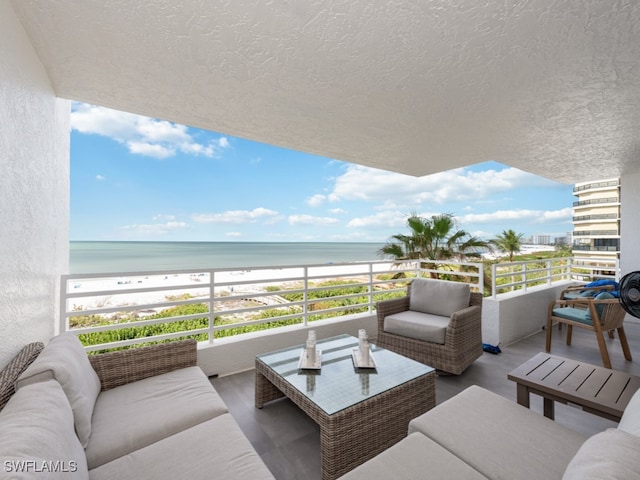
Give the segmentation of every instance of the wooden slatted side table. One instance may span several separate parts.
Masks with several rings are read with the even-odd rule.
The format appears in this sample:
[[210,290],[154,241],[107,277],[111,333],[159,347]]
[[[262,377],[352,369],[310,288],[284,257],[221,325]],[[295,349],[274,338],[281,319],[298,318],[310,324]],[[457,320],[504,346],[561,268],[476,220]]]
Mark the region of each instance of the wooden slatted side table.
[[625,372],[617,371],[586,363],[544,353],[538,354],[508,374],[508,379],[517,383],[517,403],[529,408],[530,402],[530,394],[534,393],[543,397],[543,412],[546,417],[554,420],[554,402],[577,405],[587,412],[615,421],[619,421],[629,401],[640,385],[640,378]]

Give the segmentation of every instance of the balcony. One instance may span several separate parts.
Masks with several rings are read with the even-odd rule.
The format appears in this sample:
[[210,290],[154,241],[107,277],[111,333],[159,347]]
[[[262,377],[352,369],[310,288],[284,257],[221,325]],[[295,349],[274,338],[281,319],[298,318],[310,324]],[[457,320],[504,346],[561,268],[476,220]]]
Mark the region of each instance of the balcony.
[[571,219],[574,223],[583,222],[594,221],[598,221],[598,223],[609,222],[616,222],[620,219],[618,214],[595,214],[593,215],[589,215],[575,216]]
[[[62,281],[63,328],[82,335],[136,328],[148,328],[163,322],[179,324],[195,320],[204,314],[183,315],[159,320],[143,313],[177,306],[208,305],[203,326],[152,337],[157,341],[197,334],[201,340],[197,362],[208,374],[246,435],[277,479],[320,478],[319,430],[316,424],[287,399],[277,401],[260,410],[253,408],[254,380],[253,361],[255,354],[303,342],[308,328],[316,329],[320,339],[346,332],[353,334],[363,325],[375,338],[375,301],[382,296],[403,295],[406,282],[417,275],[462,275],[474,288],[484,289],[483,264],[466,263],[461,265],[439,262],[427,269],[419,261],[395,265],[388,262],[364,262],[345,264],[264,267],[241,270],[232,269],[63,276]],[[485,354],[460,376],[442,376],[436,380],[436,399],[439,404],[472,384],[477,384],[515,401],[515,384],[506,379],[509,372],[544,348],[546,309],[549,299],[557,298],[558,290],[580,276],[581,267],[568,257],[538,261],[514,262],[492,265],[491,295],[484,298],[483,322],[488,343],[500,343],[503,353],[498,355]],[[565,346],[559,333],[555,332],[552,353],[599,364],[600,355],[593,333],[575,329],[572,347]],[[613,422],[558,404],[555,420],[584,434],[592,434],[613,426]],[[81,315],[116,315],[127,312],[143,312],[135,321],[110,325],[72,327],[74,317]],[[278,320],[290,321],[289,325],[252,333],[239,333],[243,327],[269,324],[273,316],[256,319],[246,315],[280,309]],[[607,339],[614,368],[640,375],[637,362],[625,362],[618,341]],[[640,346],[640,324],[633,319],[626,328],[632,350]],[[88,350],[126,346],[149,341],[148,336],[114,342],[110,345],[91,345]],[[351,301],[348,306],[338,307],[318,301],[317,297]],[[542,401],[534,396],[531,408],[542,413]],[[358,285],[361,290],[355,293],[341,291],[344,285]],[[143,298],[146,304],[133,303],[132,296]]]
[[[275,477],[284,480],[305,478],[312,480],[320,478],[320,434],[318,426],[287,398],[273,402],[259,410],[253,407],[254,383],[254,373],[252,369],[241,373],[212,379],[212,383],[229,406],[230,411]],[[516,401],[516,384],[506,379],[509,372],[540,351],[544,350],[545,332],[541,332],[502,348],[503,353],[496,355],[485,353],[460,376],[439,376],[436,381],[436,400],[439,404],[473,384],[482,386],[511,400]],[[551,353],[600,365],[600,356],[594,335],[581,329],[574,329],[572,346],[567,347],[556,329]],[[556,404],[556,422],[588,436],[615,426],[614,422],[590,414],[570,406]],[[625,362],[618,339],[606,339],[614,369],[626,371],[640,376],[640,364],[636,358],[633,362]],[[640,324],[627,320],[625,327],[632,352],[636,355],[640,348]],[[542,398],[532,395],[531,408],[542,415]]]
[[619,180],[609,180],[611,181],[606,181],[589,183],[584,185],[575,186],[573,190],[574,196],[581,192],[592,190],[607,190],[618,188],[620,184]]
[[619,231],[616,229],[609,230],[588,230],[574,231],[573,234],[574,237],[578,236],[591,237],[619,237]]
[[573,207],[575,208],[584,207],[597,206],[612,205],[619,204],[620,201],[618,197],[608,197],[606,198],[600,198],[594,199],[584,200],[573,202]]

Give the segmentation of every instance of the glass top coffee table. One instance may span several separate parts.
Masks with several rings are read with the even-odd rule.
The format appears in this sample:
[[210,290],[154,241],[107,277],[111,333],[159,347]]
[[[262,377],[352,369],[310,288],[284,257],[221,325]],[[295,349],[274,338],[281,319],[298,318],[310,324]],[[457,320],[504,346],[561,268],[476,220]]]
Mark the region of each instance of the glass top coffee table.
[[302,370],[298,368],[302,345],[256,356],[255,406],[261,409],[266,402],[285,396],[292,400],[320,426],[322,480],[332,480],[344,474],[397,442],[406,436],[409,421],[435,406],[435,369],[385,349],[372,345],[372,352],[376,365],[376,369],[358,369],[354,367],[351,351],[359,346],[357,338],[347,335],[318,340],[317,347],[322,353],[322,366],[320,370]]

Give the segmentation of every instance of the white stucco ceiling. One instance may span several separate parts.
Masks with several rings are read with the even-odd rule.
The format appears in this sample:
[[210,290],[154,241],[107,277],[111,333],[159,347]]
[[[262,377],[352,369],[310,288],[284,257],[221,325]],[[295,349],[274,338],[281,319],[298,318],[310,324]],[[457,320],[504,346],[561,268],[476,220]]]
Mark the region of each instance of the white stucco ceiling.
[[59,96],[141,114],[369,166],[418,175],[494,160],[568,183],[614,177],[640,168],[640,2],[619,0],[452,0],[448,1],[268,0],[16,0],[12,2]]

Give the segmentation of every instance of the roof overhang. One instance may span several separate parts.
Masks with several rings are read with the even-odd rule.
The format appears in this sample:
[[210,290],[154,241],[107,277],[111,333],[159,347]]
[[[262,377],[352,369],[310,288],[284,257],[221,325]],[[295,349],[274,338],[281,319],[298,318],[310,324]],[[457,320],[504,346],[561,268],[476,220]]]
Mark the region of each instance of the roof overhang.
[[12,4],[26,30],[58,96],[168,120],[231,135],[365,165],[418,176],[492,160],[567,183],[621,175],[640,168],[638,142],[640,127],[640,2],[564,1],[423,1],[376,2],[351,0],[266,1],[74,0],[12,0]]

